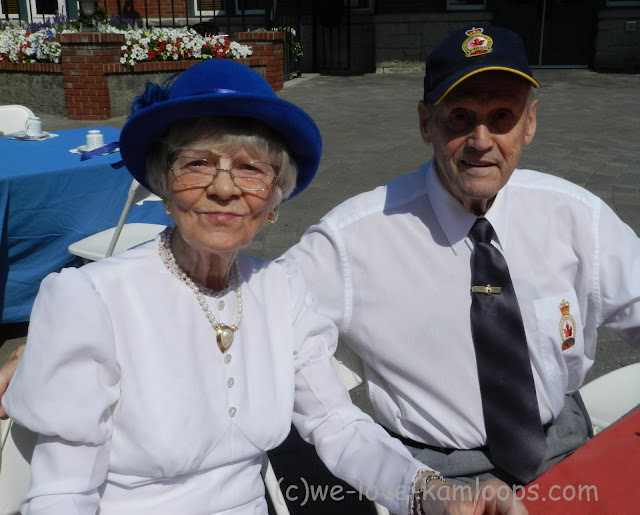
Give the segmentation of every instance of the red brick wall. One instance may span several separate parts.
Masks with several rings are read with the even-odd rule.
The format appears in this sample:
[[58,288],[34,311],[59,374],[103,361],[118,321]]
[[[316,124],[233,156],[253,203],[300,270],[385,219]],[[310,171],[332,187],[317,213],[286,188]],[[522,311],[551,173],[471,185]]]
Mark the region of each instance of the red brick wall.
[[234,39],[239,43],[252,46],[252,57],[266,58],[267,62],[266,79],[272,86],[275,91],[279,91],[283,88],[284,82],[284,44],[285,34],[278,32],[256,31],[252,32],[235,33]]
[[118,62],[122,53],[121,48],[124,38],[122,34],[87,33],[78,33],[60,34],[58,37],[63,47],[61,58],[61,66],[63,77],[68,119],[103,120],[111,117],[111,111],[108,84],[104,72],[104,63]]

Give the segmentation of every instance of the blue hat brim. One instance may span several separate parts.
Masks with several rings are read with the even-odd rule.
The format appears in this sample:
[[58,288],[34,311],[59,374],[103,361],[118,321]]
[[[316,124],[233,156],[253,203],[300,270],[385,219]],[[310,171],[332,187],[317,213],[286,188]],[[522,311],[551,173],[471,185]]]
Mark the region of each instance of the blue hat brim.
[[215,93],[196,95],[166,100],[149,106],[130,117],[123,128],[120,137],[120,150],[124,164],[134,178],[144,186],[149,188],[145,177],[147,155],[152,146],[165,132],[171,124],[180,120],[202,117],[241,117],[259,120],[274,129],[283,139],[297,166],[298,171],[296,187],[288,198],[292,198],[306,188],[314,177],[320,162],[322,150],[322,141],[320,132],[315,123],[307,113],[293,104],[277,97],[267,97],[260,95]]

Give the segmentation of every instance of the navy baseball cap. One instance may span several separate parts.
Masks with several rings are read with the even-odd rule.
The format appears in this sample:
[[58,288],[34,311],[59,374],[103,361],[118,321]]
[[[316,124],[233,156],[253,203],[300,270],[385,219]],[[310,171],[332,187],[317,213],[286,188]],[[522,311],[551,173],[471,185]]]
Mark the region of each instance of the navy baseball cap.
[[521,76],[530,82],[537,88],[539,85],[532,75],[522,40],[519,35],[509,30],[493,26],[484,27],[468,27],[455,31],[436,46],[426,59],[426,71],[424,81],[424,101],[437,104],[445,98],[447,94],[461,82],[475,74],[484,71],[494,70],[511,72]]

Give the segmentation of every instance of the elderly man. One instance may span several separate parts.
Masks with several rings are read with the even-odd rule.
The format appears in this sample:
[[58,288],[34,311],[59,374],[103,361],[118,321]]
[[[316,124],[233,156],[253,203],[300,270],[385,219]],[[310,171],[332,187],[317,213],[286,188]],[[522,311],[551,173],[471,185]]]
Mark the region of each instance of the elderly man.
[[640,346],[640,240],[601,200],[573,183],[535,171],[516,169],[523,147],[532,141],[536,130],[537,84],[530,71],[520,38],[508,30],[480,25],[453,32],[427,57],[423,99],[418,106],[421,136],[434,149],[434,157],[417,172],[344,202],[306,232],[300,243],[284,255],[300,263],[322,311],[335,321],[344,342],[363,362],[367,389],[378,420],[422,461],[452,480],[464,483],[496,476],[510,484],[525,484],[589,439],[590,427],[579,400],[573,397],[594,361],[597,327],[609,327],[633,345]]

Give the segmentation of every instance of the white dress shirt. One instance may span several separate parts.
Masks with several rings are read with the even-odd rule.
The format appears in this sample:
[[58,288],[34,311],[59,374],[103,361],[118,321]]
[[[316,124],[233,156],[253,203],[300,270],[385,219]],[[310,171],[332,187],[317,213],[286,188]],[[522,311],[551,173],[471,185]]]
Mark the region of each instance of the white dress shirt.
[[[119,514],[154,515],[267,514],[260,471],[264,452],[282,443],[289,431],[292,417],[301,435],[314,443],[331,472],[366,491],[376,487],[395,494],[386,501],[391,511],[408,512],[407,490],[421,464],[413,460],[403,446],[353,406],[329,359],[338,338],[333,323],[315,312],[298,266],[288,261],[270,263],[245,256],[238,257],[242,283],[243,317],[230,350],[223,355],[217,347],[214,331],[190,289],[168,271],[158,254],[158,240],[128,252],[76,269],[67,269],[44,280],[34,305],[25,354],[2,402],[9,414],[21,424],[42,434],[32,460],[32,480],[23,509],[26,514],[68,515],[81,514]],[[220,299],[207,299],[218,321],[232,325],[236,314],[236,292],[230,291]]]
[[[306,232],[300,243],[284,255],[302,265],[308,286],[318,300],[318,311],[334,319],[344,342],[362,358],[369,395],[379,422],[403,436],[432,445],[463,449],[484,446],[486,440],[473,341],[470,326],[471,281],[470,262],[472,244],[466,235],[476,219],[443,188],[431,161],[414,174],[398,178],[387,185],[357,196],[337,207]],[[635,346],[640,346],[640,239],[601,200],[585,190],[562,179],[529,170],[516,170],[506,186],[500,191],[486,216],[496,230],[493,244],[505,254],[523,317],[542,421],[547,424],[562,410],[565,394],[578,390],[595,357],[597,327],[607,326]]]

